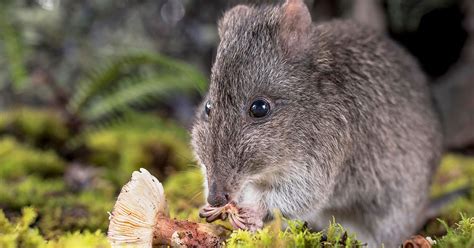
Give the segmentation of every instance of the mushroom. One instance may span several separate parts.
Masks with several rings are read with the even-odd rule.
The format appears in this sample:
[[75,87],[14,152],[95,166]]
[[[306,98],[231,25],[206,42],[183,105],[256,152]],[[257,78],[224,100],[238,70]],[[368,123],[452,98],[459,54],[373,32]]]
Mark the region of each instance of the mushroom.
[[197,246],[202,247],[221,247],[228,234],[228,230],[218,225],[191,222],[182,220],[171,219],[169,216],[163,188],[161,183],[145,169],[133,172],[131,180],[122,188],[112,212],[109,215],[109,220],[108,239],[113,247],[152,247],[162,245],[181,247]]

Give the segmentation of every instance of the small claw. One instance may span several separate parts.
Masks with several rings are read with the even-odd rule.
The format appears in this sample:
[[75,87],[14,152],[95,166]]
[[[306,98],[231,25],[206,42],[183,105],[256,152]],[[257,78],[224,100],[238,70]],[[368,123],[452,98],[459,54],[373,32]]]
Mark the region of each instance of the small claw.
[[252,217],[252,215],[250,213],[246,212],[239,212],[239,216],[242,218],[247,219]]
[[201,218],[205,218],[207,222],[212,222],[220,218],[220,219],[224,219],[227,217],[222,215],[225,213],[225,209],[222,207],[214,207],[207,205],[209,206],[204,207],[199,211],[199,215]]
[[201,209],[199,212],[199,217],[201,218],[205,218],[206,216],[204,212],[203,213]]
[[240,218],[235,218],[238,216],[236,216],[232,214],[230,216],[229,214],[230,222],[234,228],[239,229],[247,230],[245,229],[247,229],[246,225],[242,222]]
[[203,208],[199,211],[199,216],[202,218],[208,217],[217,213],[222,212],[222,208],[216,208],[208,206]]
[[218,211],[215,212],[211,215],[206,218],[207,223],[208,222],[212,222],[219,218],[221,218],[222,212]]
[[263,226],[263,222],[259,218],[257,214],[254,210],[246,208],[238,208],[235,202],[231,202],[221,207],[213,207],[209,205],[205,206],[199,211],[199,215],[201,218],[205,218],[208,223],[212,222],[218,219],[225,220],[228,218],[233,228],[238,229],[248,230],[255,231],[259,229]]
[[209,215],[208,211],[204,208],[203,208],[199,210],[199,216],[200,218],[204,218],[208,216]]
[[243,218],[239,215],[231,215],[233,216],[235,220],[237,220],[242,223],[245,224],[247,223],[246,219]]

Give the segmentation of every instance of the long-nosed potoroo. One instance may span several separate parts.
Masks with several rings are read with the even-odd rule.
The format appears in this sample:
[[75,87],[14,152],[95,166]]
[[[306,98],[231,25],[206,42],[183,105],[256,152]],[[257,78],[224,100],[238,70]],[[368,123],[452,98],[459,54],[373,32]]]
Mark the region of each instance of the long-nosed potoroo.
[[361,240],[372,246],[394,247],[417,230],[424,220],[424,211],[427,205],[431,178],[438,164],[442,148],[442,133],[426,80],[417,63],[405,50],[383,35],[348,20],[339,20],[317,24],[312,23],[310,13],[302,0],[287,0],[284,4],[273,6],[251,6],[239,5],[227,11],[219,22],[218,29],[220,39],[208,93],[198,109],[192,132],[192,143],[196,157],[204,173],[207,201],[210,207],[217,207],[233,202],[245,212],[245,228],[256,231],[271,215],[272,209],[278,209],[286,218],[304,220],[314,229],[324,228],[333,217]]

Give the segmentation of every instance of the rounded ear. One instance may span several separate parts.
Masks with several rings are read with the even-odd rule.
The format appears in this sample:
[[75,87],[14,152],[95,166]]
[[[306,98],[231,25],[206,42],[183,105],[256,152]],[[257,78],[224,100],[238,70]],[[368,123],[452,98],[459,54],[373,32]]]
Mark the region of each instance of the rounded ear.
[[303,0],[288,0],[281,6],[282,12],[282,17],[280,25],[280,38],[284,46],[286,51],[291,53],[296,52],[304,48],[306,43],[308,43],[307,39],[309,32],[311,28],[312,22],[311,16],[309,11]]
[[219,37],[221,37],[222,38],[225,32],[228,27],[234,25],[237,20],[243,16],[247,15],[251,8],[245,5],[238,5],[225,12],[222,18],[219,20],[218,25],[218,31]]

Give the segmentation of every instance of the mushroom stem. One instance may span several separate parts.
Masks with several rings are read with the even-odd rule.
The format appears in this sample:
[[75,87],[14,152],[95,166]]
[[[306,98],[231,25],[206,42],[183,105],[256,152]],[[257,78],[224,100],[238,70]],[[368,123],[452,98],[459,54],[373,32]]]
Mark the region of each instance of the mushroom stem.
[[155,246],[164,245],[176,247],[221,247],[229,233],[224,227],[212,224],[183,221],[169,218],[163,187],[161,183],[145,169],[140,169],[140,171],[133,172],[131,180],[122,188],[110,217],[110,221],[108,233],[108,238],[113,248],[124,247],[133,247],[150,248]]
[[164,215],[159,214],[157,217],[157,221],[160,225],[155,226],[153,233],[153,245],[167,245],[175,247],[221,247],[225,239],[228,234],[229,230],[217,225],[198,223],[181,220],[171,219]]

